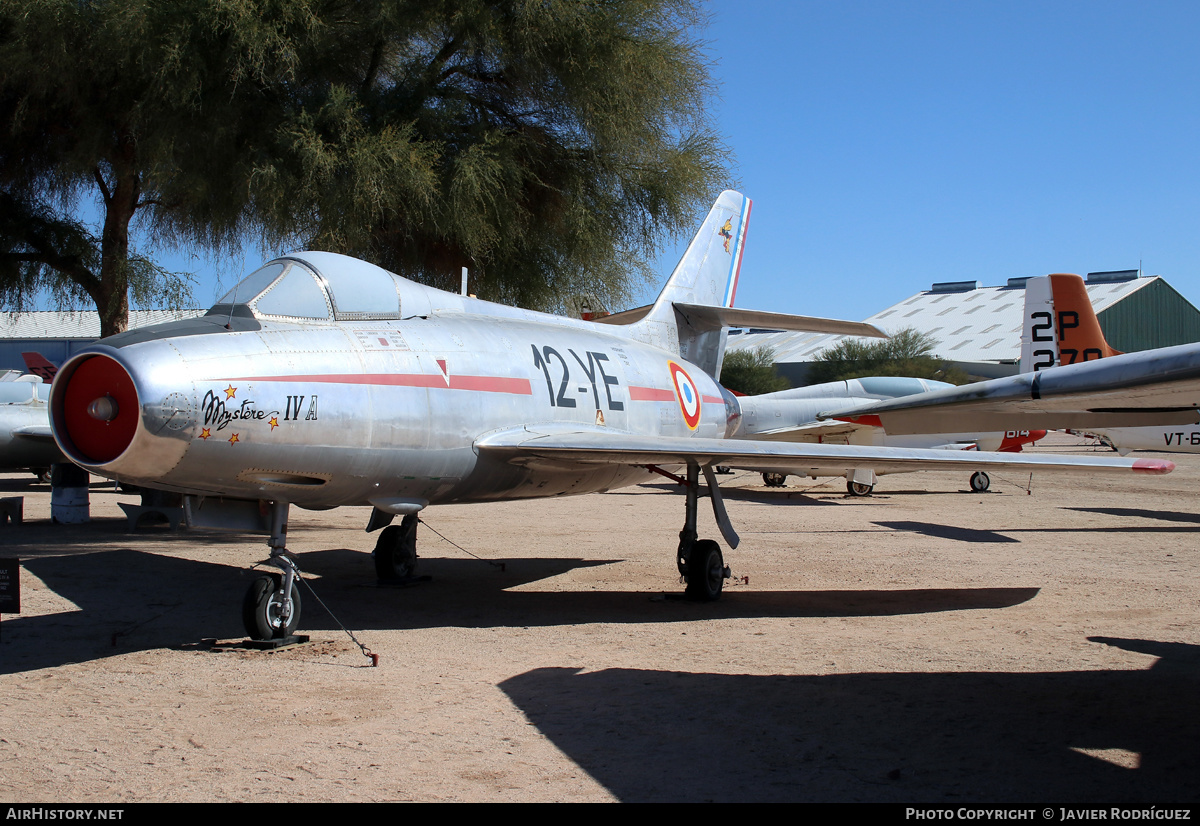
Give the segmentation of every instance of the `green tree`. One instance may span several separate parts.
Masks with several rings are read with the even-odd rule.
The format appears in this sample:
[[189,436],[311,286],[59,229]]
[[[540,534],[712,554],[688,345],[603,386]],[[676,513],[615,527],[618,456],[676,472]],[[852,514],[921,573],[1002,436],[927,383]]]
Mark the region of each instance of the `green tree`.
[[959,384],[965,383],[968,377],[963,370],[951,367],[933,354],[938,341],[926,333],[922,333],[913,328],[905,328],[892,334],[887,339],[868,341],[852,338],[843,339],[840,343],[819,353],[809,369],[808,380],[810,384],[873,376],[906,376],[939,380]]
[[790,387],[788,381],[777,374],[774,364],[775,349],[765,346],[761,346],[753,350],[734,350],[726,353],[721,370],[720,381],[727,389],[748,395],[758,395],[782,390]]
[[[268,247],[299,246],[351,253],[436,286],[454,286],[460,266],[472,268],[472,290],[483,297],[531,306],[555,307],[569,294],[587,291],[616,306],[649,274],[648,262],[663,237],[687,229],[725,180],[725,153],[704,108],[717,92],[696,34],[705,19],[696,0],[177,0],[0,0],[0,303],[23,309],[38,290],[51,290],[64,302],[92,300],[101,312],[103,334],[124,330],[130,292],[137,303],[182,300],[188,283],[131,249],[131,227],[160,243],[222,251],[252,236]],[[90,228],[82,217],[89,202],[99,204],[100,225]]]

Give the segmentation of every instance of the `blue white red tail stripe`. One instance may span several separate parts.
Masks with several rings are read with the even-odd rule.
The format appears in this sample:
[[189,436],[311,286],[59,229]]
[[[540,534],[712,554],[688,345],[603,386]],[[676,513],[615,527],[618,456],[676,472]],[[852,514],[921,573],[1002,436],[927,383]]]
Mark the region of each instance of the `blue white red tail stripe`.
[[736,240],[732,253],[726,290],[723,303],[725,307],[732,307],[735,299],[745,241],[752,204],[751,200],[743,196],[743,201],[739,219]]

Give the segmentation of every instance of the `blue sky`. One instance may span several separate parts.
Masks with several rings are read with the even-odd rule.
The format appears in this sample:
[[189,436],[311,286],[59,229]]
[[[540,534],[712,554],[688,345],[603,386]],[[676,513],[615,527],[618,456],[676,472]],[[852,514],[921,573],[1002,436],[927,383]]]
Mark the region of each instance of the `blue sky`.
[[[1164,276],[1191,301],[1200,304],[1200,16],[1200,4],[1176,2],[742,2],[710,2],[712,20],[705,35],[714,63],[713,112],[732,152],[734,180],[755,202],[737,300],[741,307],[861,319],[938,281],[975,279],[992,286],[1018,276],[1133,268]],[[218,293],[210,265],[202,261],[196,301],[208,305]],[[228,261],[221,286],[230,287],[242,265]],[[663,253],[664,279],[678,256],[678,246]]]
[[737,303],[743,307],[861,319],[938,281],[974,279],[993,286],[1011,277],[1143,267],[1147,274],[1162,274],[1188,298],[1200,304],[1200,56],[1200,5],[1179,3],[1049,2],[762,2],[714,3],[708,36],[722,88],[715,112],[736,158],[736,183],[754,202]]

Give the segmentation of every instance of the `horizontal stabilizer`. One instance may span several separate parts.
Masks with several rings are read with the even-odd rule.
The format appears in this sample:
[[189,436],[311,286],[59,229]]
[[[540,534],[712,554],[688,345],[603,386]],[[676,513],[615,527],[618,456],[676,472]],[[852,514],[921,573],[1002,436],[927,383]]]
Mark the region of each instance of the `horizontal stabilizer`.
[[[674,308],[686,317],[694,327],[715,329],[722,328],[753,328],[886,338],[887,334],[870,324],[843,320],[713,306],[682,303],[674,303]],[[632,324],[644,318],[652,308],[652,304],[596,319],[600,323],[618,325]]]
[[676,303],[673,307],[687,318],[692,325],[697,327],[710,326],[716,328],[753,328],[886,338],[888,335],[869,323],[770,312],[711,306]]

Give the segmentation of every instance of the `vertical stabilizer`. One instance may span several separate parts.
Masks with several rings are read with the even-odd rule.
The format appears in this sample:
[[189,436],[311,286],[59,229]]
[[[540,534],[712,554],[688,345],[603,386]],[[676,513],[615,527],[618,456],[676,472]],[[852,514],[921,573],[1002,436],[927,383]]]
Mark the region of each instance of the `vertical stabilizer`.
[[752,202],[740,193],[727,190],[720,195],[647,316],[633,326],[630,332],[634,337],[676,353],[700,367],[714,377],[719,375],[725,347],[726,333],[719,325],[686,317],[675,305],[697,305],[733,307]]
[[1029,279],[1026,284],[1026,296],[1023,322],[1020,372],[1034,372],[1056,366],[1098,359],[1120,354],[1106,342],[1086,289],[1084,278],[1073,274],[1053,274],[1048,276]]

